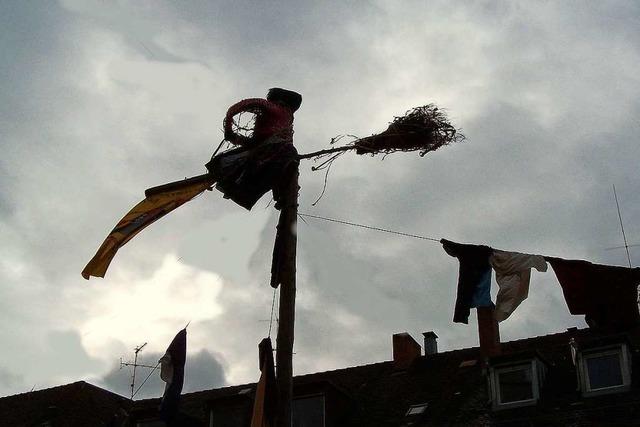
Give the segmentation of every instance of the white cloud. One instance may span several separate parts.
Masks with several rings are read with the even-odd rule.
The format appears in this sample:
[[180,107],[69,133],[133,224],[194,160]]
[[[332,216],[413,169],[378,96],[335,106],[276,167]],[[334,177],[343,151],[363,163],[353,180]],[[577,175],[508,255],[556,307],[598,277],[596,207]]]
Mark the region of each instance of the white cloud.
[[[131,347],[149,341],[149,348],[156,351],[164,350],[175,334],[189,322],[195,323],[220,317],[224,310],[219,301],[219,294],[223,286],[222,278],[213,273],[199,270],[181,263],[175,254],[168,254],[150,277],[142,278],[121,269],[115,269],[108,283],[95,283],[89,292],[82,292],[86,302],[90,301],[87,310],[91,315],[79,328],[82,335],[83,344],[89,354],[95,357],[114,358],[109,343],[116,341],[124,341]],[[204,343],[195,343],[189,347],[193,350],[200,348]]]

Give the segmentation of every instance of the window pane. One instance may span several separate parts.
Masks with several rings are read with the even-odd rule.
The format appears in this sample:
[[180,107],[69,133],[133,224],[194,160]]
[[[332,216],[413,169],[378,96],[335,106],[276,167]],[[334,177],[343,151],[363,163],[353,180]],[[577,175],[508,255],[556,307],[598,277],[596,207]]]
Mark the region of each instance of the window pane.
[[513,370],[499,373],[500,399],[501,403],[506,403],[532,399],[533,397],[532,383],[531,368],[527,367],[522,369]]
[[313,397],[295,399],[292,406],[293,418],[293,427],[324,427],[324,396],[315,396]]
[[621,371],[619,355],[617,354],[611,354],[609,355],[586,357],[590,387],[592,390],[609,387],[623,385],[623,380]]

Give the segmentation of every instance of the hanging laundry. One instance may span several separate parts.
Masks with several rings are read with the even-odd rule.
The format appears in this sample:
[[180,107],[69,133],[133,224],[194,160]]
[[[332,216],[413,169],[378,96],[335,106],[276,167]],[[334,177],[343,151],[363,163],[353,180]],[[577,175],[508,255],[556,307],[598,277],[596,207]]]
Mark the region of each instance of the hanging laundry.
[[271,427],[275,426],[275,419],[278,401],[278,393],[275,375],[272,344],[270,338],[264,338],[259,345],[259,361],[261,373],[260,379],[257,385],[252,416],[251,427]]
[[165,354],[159,361],[161,367],[160,378],[167,383],[165,389],[161,402],[160,409],[160,418],[168,424],[166,425],[172,425],[178,413],[180,398],[184,381],[184,369],[186,358],[186,347],[187,333],[186,328],[179,332],[174,338],[167,349]]
[[571,314],[584,314],[589,327],[620,330],[640,325],[640,315],[638,311],[638,296],[637,289],[640,282],[640,268],[630,268],[595,264],[581,260],[567,260],[551,257],[545,257],[552,267],[562,288],[564,296]]
[[531,272],[531,267],[541,272],[547,271],[547,265],[543,256],[497,250],[494,249],[489,261],[496,274],[496,279],[499,289],[496,299],[495,317],[498,322],[502,321],[508,318],[511,314],[528,296]]
[[489,262],[489,258],[493,249],[487,246],[463,244],[456,243],[442,238],[440,242],[445,250],[450,256],[458,258],[460,264],[459,269],[459,275],[457,289],[457,294],[453,321],[457,323],[463,323],[468,324],[468,319],[470,312],[470,308],[475,307],[493,306],[490,296],[491,274],[491,268]]

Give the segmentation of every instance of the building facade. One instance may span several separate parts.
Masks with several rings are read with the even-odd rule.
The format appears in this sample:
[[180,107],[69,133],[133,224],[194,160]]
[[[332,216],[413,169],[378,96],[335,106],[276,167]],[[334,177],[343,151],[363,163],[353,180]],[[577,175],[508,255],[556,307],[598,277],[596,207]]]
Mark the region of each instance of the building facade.
[[[294,377],[294,427],[405,426],[640,426],[640,330],[611,333],[571,328],[565,332],[502,343],[484,348],[476,347],[443,352],[437,352],[437,337],[433,332],[425,333],[423,347],[407,333],[395,334],[392,340],[393,360]],[[165,425],[158,419],[159,398],[133,401],[83,382],[7,397],[0,399],[0,426],[114,426],[157,427]],[[183,394],[178,425],[205,427],[249,427],[255,388],[255,383]]]

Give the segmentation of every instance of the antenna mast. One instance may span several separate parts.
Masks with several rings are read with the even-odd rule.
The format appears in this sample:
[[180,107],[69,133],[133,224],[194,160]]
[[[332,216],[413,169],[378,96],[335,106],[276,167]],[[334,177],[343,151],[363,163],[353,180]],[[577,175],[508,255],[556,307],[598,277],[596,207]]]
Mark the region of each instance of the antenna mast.
[[120,369],[124,366],[132,366],[133,368],[131,382],[130,386],[131,390],[131,395],[130,399],[133,400],[134,394],[135,381],[136,373],[136,369],[138,366],[142,367],[155,368],[155,367],[142,364],[137,364],[137,360],[138,354],[147,344],[147,342],[139,346],[135,347],[134,352],[134,359],[133,363],[127,362],[120,362]]

